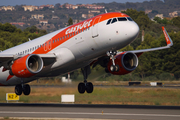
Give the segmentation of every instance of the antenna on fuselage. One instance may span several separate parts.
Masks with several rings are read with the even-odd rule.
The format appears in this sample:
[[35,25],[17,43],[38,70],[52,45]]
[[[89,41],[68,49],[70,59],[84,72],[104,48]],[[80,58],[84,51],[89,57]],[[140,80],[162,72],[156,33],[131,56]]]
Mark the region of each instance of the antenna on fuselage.
[[29,41],[31,41],[30,37],[29,39],[28,37]]
[[105,13],[108,13],[106,9],[105,8]]

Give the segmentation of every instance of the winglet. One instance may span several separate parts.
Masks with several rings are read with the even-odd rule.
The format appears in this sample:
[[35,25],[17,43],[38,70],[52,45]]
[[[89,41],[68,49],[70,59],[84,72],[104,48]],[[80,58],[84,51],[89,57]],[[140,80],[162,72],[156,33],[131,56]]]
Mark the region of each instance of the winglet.
[[169,47],[173,45],[173,43],[165,28],[166,27],[162,27],[163,32],[166,40],[167,46],[169,46]]

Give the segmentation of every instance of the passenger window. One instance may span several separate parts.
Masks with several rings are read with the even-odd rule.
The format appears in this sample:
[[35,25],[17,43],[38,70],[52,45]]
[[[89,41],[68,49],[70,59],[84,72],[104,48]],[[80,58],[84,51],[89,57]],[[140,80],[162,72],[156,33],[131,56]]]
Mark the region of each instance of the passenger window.
[[114,17],[111,23],[113,23],[117,22],[117,19],[115,18]]
[[123,17],[124,18],[118,18],[118,21],[127,21],[127,19]]
[[132,18],[128,17],[126,18],[130,21],[133,21]]
[[112,19],[109,19],[106,25],[110,24],[110,23]]

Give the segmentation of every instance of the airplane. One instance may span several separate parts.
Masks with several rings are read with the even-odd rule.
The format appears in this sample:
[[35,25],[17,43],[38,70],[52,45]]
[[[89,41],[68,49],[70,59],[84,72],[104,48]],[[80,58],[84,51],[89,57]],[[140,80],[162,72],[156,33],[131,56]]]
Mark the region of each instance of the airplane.
[[131,72],[137,68],[138,64],[138,58],[141,54],[145,52],[159,50],[169,48],[173,45],[173,43],[166,30],[163,26],[162,29],[164,33],[167,45],[163,47],[159,47],[155,48],[140,50],[118,52],[116,51],[128,45],[136,39],[139,33],[139,27],[136,22],[133,21],[130,16],[123,13],[117,12],[112,12],[108,13],[101,14],[78,23],[64,28],[29,41],[1,52],[0,55],[0,86],[15,86],[15,93],[18,95],[24,94],[25,95],[29,95],[31,91],[30,85],[26,83],[45,77],[52,77],[65,74],[73,71],[80,68],[84,77],[84,81],[78,84],[78,89],[79,93],[92,93],[94,88],[92,83],[87,81],[87,77],[91,72],[91,67],[94,67],[98,64],[105,68],[105,71],[110,73],[114,75],[123,75]]

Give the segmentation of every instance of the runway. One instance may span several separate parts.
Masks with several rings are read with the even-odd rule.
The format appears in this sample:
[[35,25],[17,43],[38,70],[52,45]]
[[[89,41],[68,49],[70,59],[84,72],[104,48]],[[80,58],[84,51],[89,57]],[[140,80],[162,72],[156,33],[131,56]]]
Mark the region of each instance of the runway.
[[49,118],[53,119],[57,118],[60,119],[65,118],[73,120],[74,119],[115,119],[122,120],[120,119],[127,120],[175,120],[179,120],[180,118],[180,107],[178,106],[148,106],[118,105],[84,105],[78,104],[80,105],[72,104],[28,104],[18,103],[12,104],[0,103],[0,117],[7,117],[28,118],[34,118],[38,119],[43,118],[47,119]]

